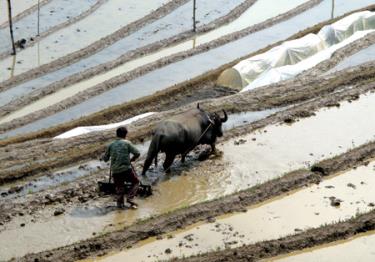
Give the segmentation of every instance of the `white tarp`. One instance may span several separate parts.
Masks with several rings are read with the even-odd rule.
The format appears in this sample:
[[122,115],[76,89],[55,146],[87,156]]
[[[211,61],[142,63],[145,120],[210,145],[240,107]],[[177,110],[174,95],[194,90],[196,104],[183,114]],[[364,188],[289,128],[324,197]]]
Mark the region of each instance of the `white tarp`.
[[323,49],[324,45],[321,39],[317,35],[313,34],[309,34],[301,38],[285,42],[281,45],[274,48],[267,52],[244,60],[237,64],[233,68],[239,72],[244,81],[248,84],[256,78],[262,73],[270,69],[270,68],[277,67],[285,65],[294,64],[302,60]]
[[312,56],[296,64],[273,68],[265,72],[244,88],[241,92],[250,90],[273,83],[276,83],[280,81],[289,79],[306,70],[311,68],[315,66],[321,62],[330,58],[335,51],[347,45],[356,40],[361,38],[371,32],[374,32],[375,30],[367,30],[365,31],[360,31],[355,33],[350,37],[346,39],[340,43],[332,46],[319,52]]
[[54,138],[56,139],[60,139],[69,138],[80,135],[85,134],[92,132],[94,132],[112,129],[117,128],[117,127],[129,124],[138,120],[149,116],[155,113],[156,112],[148,112],[125,120],[121,122],[109,124],[108,125],[92,126],[88,126],[78,127],[59,135]]
[[246,91],[254,88],[290,78],[303,71],[308,69],[329,58],[338,49],[364,36],[373,31],[370,29],[375,29],[375,12],[367,11],[352,14],[330,25],[325,26],[320,30],[318,34],[309,34],[299,39],[288,41],[266,52],[244,60],[233,67],[240,75],[243,81],[247,86],[241,91]]

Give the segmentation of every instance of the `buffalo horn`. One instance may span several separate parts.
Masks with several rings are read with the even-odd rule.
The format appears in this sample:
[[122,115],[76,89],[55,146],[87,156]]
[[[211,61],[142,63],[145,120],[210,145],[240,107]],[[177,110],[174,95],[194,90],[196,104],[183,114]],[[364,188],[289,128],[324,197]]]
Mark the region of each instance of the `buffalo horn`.
[[228,119],[228,117],[225,110],[224,109],[222,110],[224,114],[224,118],[221,118],[221,122],[226,122]]

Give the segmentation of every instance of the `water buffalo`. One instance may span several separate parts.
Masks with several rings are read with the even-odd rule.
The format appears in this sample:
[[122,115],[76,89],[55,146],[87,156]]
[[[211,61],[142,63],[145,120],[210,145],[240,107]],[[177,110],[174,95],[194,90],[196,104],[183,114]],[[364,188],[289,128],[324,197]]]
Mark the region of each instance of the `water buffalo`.
[[212,152],[215,152],[215,144],[217,137],[221,137],[223,135],[222,128],[222,123],[227,121],[228,117],[224,109],[223,111],[224,115],[223,119],[216,113],[208,113],[201,109],[198,104],[196,109],[191,110],[164,121],[159,124],[154,131],[153,136],[143,168],[142,175],[144,175],[149,168],[153,160],[155,159],[155,165],[157,165],[157,156],[160,151],[166,153],[166,158],[163,164],[164,169],[168,172],[171,165],[175,159],[176,155],[181,154],[181,161],[184,162],[186,156],[197,144],[207,144],[211,146]]

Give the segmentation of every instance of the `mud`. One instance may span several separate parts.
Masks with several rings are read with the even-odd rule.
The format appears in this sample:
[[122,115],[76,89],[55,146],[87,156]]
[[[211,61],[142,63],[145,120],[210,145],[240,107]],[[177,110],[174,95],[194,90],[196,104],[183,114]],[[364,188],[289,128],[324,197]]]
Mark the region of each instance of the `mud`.
[[337,240],[350,238],[364,232],[370,231],[375,229],[375,212],[372,211],[366,214],[363,214],[344,222],[340,222],[333,224],[326,225],[316,229],[310,229],[304,232],[274,240],[266,241],[233,249],[228,249],[203,255],[194,258],[180,259],[183,261],[256,261],[262,259],[269,258],[273,256],[289,252],[311,247],[316,245],[329,243]]
[[[23,260],[30,261],[35,258],[51,260],[61,259],[68,261],[80,259],[90,256],[97,255],[102,255],[112,250],[128,247],[141,240],[150,237],[188,226],[199,221],[203,221],[207,219],[212,220],[212,217],[231,212],[245,210],[247,206],[252,205],[282,194],[291,190],[303,187],[312,183],[318,183],[322,178],[319,173],[313,173],[307,170],[301,170],[287,174],[282,177],[238,193],[208,202],[195,205],[143,221],[137,223],[119,230],[89,239],[69,246],[48,251],[33,255],[29,255],[23,258]],[[339,168],[331,171],[335,173],[342,171],[352,166],[357,166],[362,164],[375,155],[375,147],[373,143],[352,150],[344,154],[327,161],[334,163],[340,162]],[[331,241],[344,236],[339,234],[332,238],[328,239]],[[357,226],[355,222],[349,220],[348,225]],[[315,234],[307,235],[318,237],[320,232]],[[373,218],[373,212],[366,215]],[[100,244],[100,248],[95,248],[96,244]],[[274,252],[268,256],[277,255]],[[206,162],[207,165],[216,166]],[[262,245],[262,242],[254,245]],[[232,251],[225,251],[230,253],[232,256]],[[366,231],[372,229],[370,226]],[[328,176],[333,173],[327,173]]]
[[[354,214],[367,213],[375,208],[368,206],[372,199],[371,185],[374,181],[373,166],[375,162],[371,162],[368,166],[359,167],[355,170],[351,170],[326,179],[320,183],[282,196],[249,208],[247,212],[216,218],[214,223],[200,223],[182,231],[171,232],[167,233],[174,237],[170,239],[164,236],[158,241],[147,240],[138,244],[131,249],[110,255],[100,260],[109,261],[123,261],[132,258],[138,261],[144,261],[165,260],[174,257],[187,257],[195,254],[210,252],[221,249],[228,249],[285,236],[311,228],[318,228],[323,225],[350,219]],[[330,204],[329,196],[337,196],[343,199],[341,205],[333,209]],[[353,188],[346,186],[351,182],[358,183],[358,191],[353,192]],[[168,253],[164,252],[169,247],[172,252]],[[300,212],[297,213],[289,212],[294,209]],[[192,237],[186,241],[187,236]]]
[[[30,124],[12,132],[11,131],[12,135],[23,132],[27,131],[28,132],[33,130],[38,129],[42,126],[44,127],[48,125],[55,125],[59,123],[63,119],[67,121],[72,118],[73,115],[81,116],[76,114],[79,112],[85,112],[85,114],[92,113],[101,109],[103,107],[95,100],[102,99],[109,99],[109,95],[110,97],[113,92],[123,92],[128,89],[120,87],[116,88],[113,88],[105,93],[103,93],[101,97],[97,95],[95,90],[91,90],[96,97],[73,107],[62,111],[59,110],[66,108],[77,103],[77,102],[83,100],[77,98],[71,99],[71,101],[63,104],[54,106],[59,113],[54,116],[44,118],[32,124]],[[29,119],[21,119],[14,121],[8,125],[6,123],[4,127],[8,129],[12,126],[18,126],[40,118],[46,114],[48,115],[55,110],[48,108],[48,109],[37,112],[33,115],[29,115]],[[118,84],[112,84],[106,83],[106,85],[101,87],[99,84],[99,89],[103,91],[102,88],[107,89]],[[138,81],[140,81],[140,77],[132,82],[134,84]],[[77,108],[80,107],[90,108],[90,112],[88,109]],[[152,87],[155,91],[161,88]],[[117,96],[118,100],[124,96]],[[153,71],[154,75],[160,72]],[[89,95],[87,93],[83,95],[86,97]],[[116,78],[116,82],[121,80]],[[114,101],[113,97],[109,100]],[[123,103],[125,101],[117,101],[119,102]],[[170,81],[167,78],[166,81]]]
[[[282,121],[286,118],[296,118],[292,114],[309,116],[315,110],[321,106],[328,105],[335,105],[339,101],[343,99],[355,99],[360,94],[373,89],[373,84],[364,84],[370,80],[366,78],[356,82],[355,88],[345,89],[352,85],[344,86],[345,81],[351,78],[349,82],[353,82],[360,75],[370,73],[363,68],[357,68],[356,71],[344,71],[340,73],[347,78],[340,77],[336,78],[340,83],[333,82],[331,78],[323,80],[318,78],[309,83],[303,82],[294,86],[290,85],[284,87],[265,89],[240,95],[236,95],[214,100],[202,102],[202,106],[209,110],[218,111],[224,108],[231,112],[256,111],[283,105],[289,105],[302,102],[307,97],[311,99],[320,97],[320,101],[310,104],[303,104],[295,111],[287,111],[290,116],[286,116],[280,114],[272,120],[263,121],[264,125],[269,124],[276,119]],[[2,166],[4,169],[8,166],[15,166],[27,163],[27,166],[21,167],[11,171],[3,171],[1,176],[3,182],[17,179],[21,177],[34,175],[40,172],[48,172],[48,170],[94,157],[98,156],[99,152],[103,150],[104,144],[112,138],[112,132],[106,132],[71,139],[69,143],[49,139],[37,140],[7,146],[0,149],[3,155],[8,157],[8,160],[2,160]],[[145,122],[140,121],[129,126],[131,131],[138,135],[133,135],[129,138],[136,142],[149,137],[152,128],[159,120],[189,109],[196,106],[194,103],[180,109],[157,114],[149,118]],[[164,105],[161,99],[153,105],[150,103],[147,111],[160,111],[161,106],[165,109],[172,108],[181,102],[175,100],[175,95],[170,98],[173,103],[165,101]],[[117,121],[128,117],[119,112],[115,117],[111,114],[112,119],[118,117]],[[336,92],[323,99],[322,97],[330,92]],[[134,109],[128,108],[127,113],[131,114]],[[18,155],[16,159],[11,158],[12,154]],[[189,93],[195,93],[193,88]],[[38,163],[38,159],[43,160],[43,162]],[[19,150],[22,150],[22,154],[18,154]],[[136,105],[135,110],[140,110]],[[82,124],[85,125],[90,124],[90,122]],[[10,155],[9,152],[15,152]],[[301,113],[297,113],[298,109]],[[372,65],[371,70],[374,70]]]
[[[202,192],[203,194],[199,193],[195,193],[193,198],[190,199],[185,197],[178,197],[179,201],[173,201],[173,206],[167,206],[167,211],[169,207],[170,208],[176,208],[180,205],[194,203],[194,201],[200,201],[203,199],[207,199],[214,198],[223,194],[233,192],[233,188],[225,183],[223,185],[225,190],[220,190],[216,192],[215,191],[211,192],[203,190],[207,187],[214,190],[212,182],[218,180],[216,177],[216,174],[221,174],[223,168],[220,164],[220,160],[213,159],[212,161],[207,163],[207,166],[203,166],[203,169],[191,170],[189,172],[189,179],[184,182],[185,185],[190,185],[193,180],[199,186],[199,190],[196,189],[191,191],[198,192]],[[86,198],[95,195],[95,182],[98,176],[90,178],[91,182],[87,181],[79,186],[82,191],[83,192],[79,191],[75,194],[71,196],[71,191],[63,187],[53,193],[53,199],[56,199],[56,201],[51,202],[49,198],[45,198],[46,193],[42,193],[39,197],[32,197],[29,201],[36,201],[36,203],[28,203],[23,200],[21,205],[18,204],[9,206],[6,209],[6,206],[3,207],[4,215],[19,212],[16,210],[21,210],[25,209],[23,205],[29,206],[33,206],[33,212],[38,212],[39,206],[41,202],[45,205],[54,205],[54,203],[65,203],[64,206],[66,206],[66,203],[75,203],[84,196]],[[181,181],[181,179],[188,179],[183,177],[165,182],[162,183],[163,187],[161,188],[161,192],[169,192],[171,188],[179,188],[174,184]],[[151,206],[162,206],[160,200],[165,199],[160,197],[164,195],[165,198],[166,199],[171,199],[177,196],[181,196],[177,193],[174,197],[167,195],[163,194],[162,195],[158,194],[156,200],[158,201],[158,205],[152,205],[145,210],[145,214],[151,210],[156,208],[151,208]],[[215,178],[211,175],[208,177],[202,177],[197,175],[203,172],[208,172],[211,174],[215,174]],[[233,184],[234,188],[248,187],[254,185],[254,183],[249,185],[240,183],[239,185]],[[247,133],[249,128],[254,128],[254,126],[243,126],[241,132]],[[278,166],[273,170],[279,172],[287,171],[288,169],[283,168],[280,170],[276,170],[280,167]],[[238,136],[238,130],[232,133],[232,135]],[[126,217],[126,222],[132,221],[132,218]],[[22,229],[26,235],[29,227],[25,227],[25,231]],[[200,181],[207,178],[209,181],[202,183]],[[80,232],[84,233],[83,229],[85,228],[82,224]],[[49,246],[57,242],[49,241]],[[230,145],[234,142],[229,140],[227,144]],[[60,224],[55,224],[54,228],[63,228],[56,225]],[[37,224],[36,224],[30,228],[38,228]],[[141,203],[147,207],[148,207],[147,202]],[[73,224],[74,220],[70,220],[69,224]],[[92,228],[101,228],[97,226],[94,227],[89,223]],[[268,135],[268,132],[273,133],[270,128],[266,135]],[[308,153],[306,153],[306,159],[309,158]],[[40,243],[35,240],[31,243]],[[258,142],[261,143],[260,138],[257,138]],[[261,182],[263,181],[254,180],[254,182]],[[313,150],[316,155],[319,154]],[[64,234],[60,233],[59,235],[63,236]],[[197,176],[191,175],[196,173]],[[265,173],[261,169],[260,172]],[[224,183],[227,179],[223,179]],[[50,215],[54,212],[50,211]],[[74,238],[77,239],[78,235]],[[246,145],[242,144],[238,146]],[[232,165],[226,165],[230,167]],[[212,167],[216,167],[213,170]],[[108,219],[105,216],[104,219]],[[92,220],[93,222],[98,220]],[[87,220],[88,223],[90,220]],[[233,174],[237,174],[236,172]],[[165,212],[166,210],[162,211]]]
[[319,260],[323,262],[328,261],[336,260],[348,262],[351,261],[371,261],[375,259],[375,254],[372,248],[375,238],[375,231],[370,231],[365,233],[361,233],[354,236],[345,240],[342,240],[308,249],[297,252],[293,252],[290,254],[282,256],[279,258],[271,258],[270,261],[306,261],[306,262]]

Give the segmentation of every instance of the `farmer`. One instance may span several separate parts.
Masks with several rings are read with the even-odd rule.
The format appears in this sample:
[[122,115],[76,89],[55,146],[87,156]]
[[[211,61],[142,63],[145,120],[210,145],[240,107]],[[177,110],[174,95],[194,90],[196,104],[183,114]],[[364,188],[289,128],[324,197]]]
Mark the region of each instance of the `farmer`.
[[[126,127],[119,127],[116,131],[117,139],[108,146],[106,151],[102,159],[106,162],[111,158],[111,170],[116,190],[117,198],[117,208],[124,208],[124,203],[125,187],[124,182],[131,183],[131,187],[127,195],[127,203],[129,203],[131,208],[137,209],[137,204],[132,201],[137,192],[140,183],[132,167],[131,162],[136,160],[140,156],[139,152],[129,140],[125,140],[128,132]],[[130,154],[134,155],[130,159]]]

